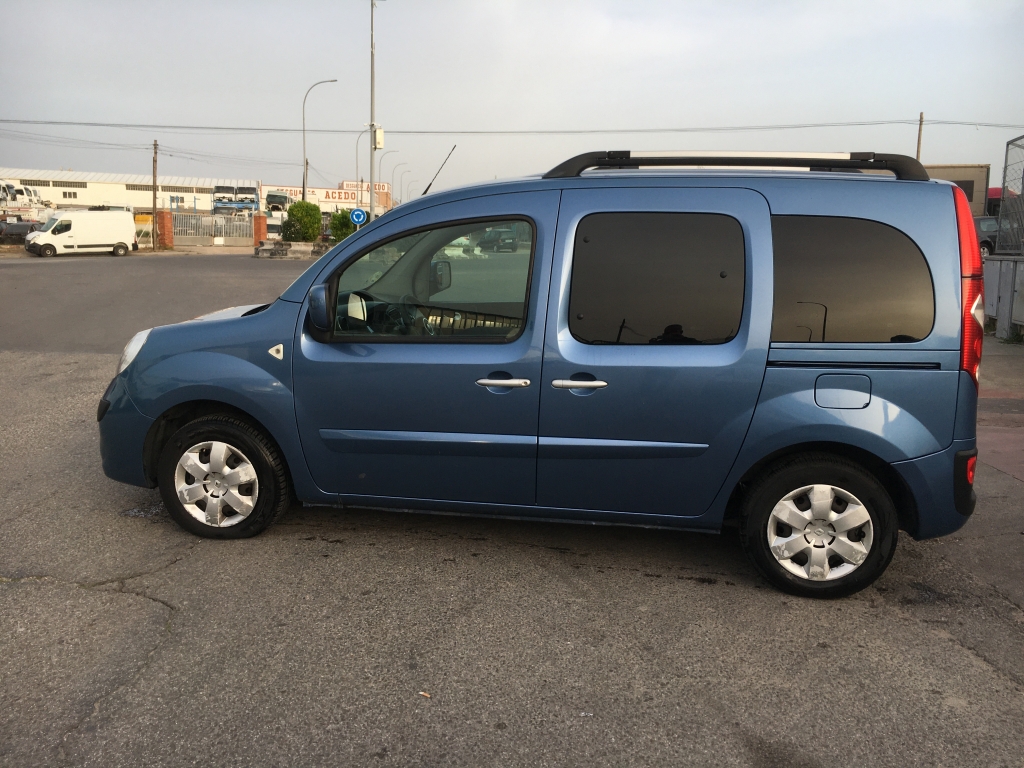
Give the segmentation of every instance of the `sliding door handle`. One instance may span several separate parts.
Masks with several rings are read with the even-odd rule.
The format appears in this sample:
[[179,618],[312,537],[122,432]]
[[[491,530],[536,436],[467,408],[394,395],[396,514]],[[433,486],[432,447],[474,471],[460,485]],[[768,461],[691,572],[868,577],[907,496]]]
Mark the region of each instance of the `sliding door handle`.
[[480,378],[475,383],[483,387],[497,387],[522,388],[530,386],[531,382],[529,379],[514,378],[508,379],[500,379]]
[[583,380],[557,379],[552,381],[552,387],[559,389],[600,389],[608,386],[607,382],[598,380]]

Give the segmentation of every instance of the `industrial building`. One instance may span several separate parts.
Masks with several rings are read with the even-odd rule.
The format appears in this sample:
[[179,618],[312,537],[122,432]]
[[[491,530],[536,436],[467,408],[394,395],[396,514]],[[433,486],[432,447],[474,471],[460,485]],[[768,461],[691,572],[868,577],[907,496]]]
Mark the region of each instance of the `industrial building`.
[[[136,210],[151,210],[153,194],[152,176],[127,174],[6,168],[0,168],[0,179],[36,189],[43,201],[61,208],[71,208],[103,205],[116,206],[129,206]],[[257,180],[170,176],[157,175],[157,207],[163,209],[211,211],[213,207],[213,192],[215,186],[246,187],[261,187]]]
[[[84,208],[101,205],[129,207],[136,211],[149,211],[153,204],[152,176],[129,174],[11,168],[0,168],[0,179],[21,187],[29,187],[37,191],[44,204],[62,208]],[[210,212],[214,210],[214,188],[254,188],[259,190],[260,210],[270,210],[265,196],[276,191],[283,192],[294,200],[301,200],[301,187],[267,185],[258,180],[171,176],[157,175],[157,208],[187,212]],[[369,206],[370,199],[368,182],[342,181],[337,188],[307,188],[307,200],[316,204],[325,212]],[[376,183],[377,214],[392,208],[391,184]]]

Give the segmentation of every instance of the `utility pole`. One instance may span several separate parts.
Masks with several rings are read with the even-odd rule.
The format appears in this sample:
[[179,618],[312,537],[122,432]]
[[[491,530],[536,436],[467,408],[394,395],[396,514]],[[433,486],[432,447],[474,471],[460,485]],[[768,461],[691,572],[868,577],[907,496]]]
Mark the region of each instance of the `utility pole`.
[[916,158],[919,162],[921,158],[921,149],[923,129],[924,115],[921,111],[919,119],[919,126],[917,142],[917,147]]
[[371,0],[370,47],[370,173],[369,185],[370,193],[370,201],[368,215],[368,220],[372,222],[375,217],[375,171],[374,164],[378,141],[377,126],[375,122],[375,54],[374,31],[374,13],[376,5],[376,0]]
[[155,251],[157,247],[158,232],[157,215],[157,172],[158,142],[154,139],[153,146],[153,165],[152,188],[152,215],[151,228],[152,250]]

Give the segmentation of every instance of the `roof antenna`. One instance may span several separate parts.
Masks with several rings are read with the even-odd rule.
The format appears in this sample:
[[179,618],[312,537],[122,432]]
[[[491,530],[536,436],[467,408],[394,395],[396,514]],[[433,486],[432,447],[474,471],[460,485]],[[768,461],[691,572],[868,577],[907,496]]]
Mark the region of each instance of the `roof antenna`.
[[425,196],[448,160],[455,149],[457,145],[453,145],[452,149],[446,157],[444,161],[438,171],[427,186],[421,196]]

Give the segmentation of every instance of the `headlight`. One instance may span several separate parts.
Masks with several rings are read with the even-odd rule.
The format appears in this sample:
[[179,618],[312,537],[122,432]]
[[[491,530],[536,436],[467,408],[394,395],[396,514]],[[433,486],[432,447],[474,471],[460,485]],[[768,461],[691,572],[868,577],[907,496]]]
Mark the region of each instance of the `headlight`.
[[152,329],[147,329],[134,335],[124,349],[119,362],[117,373],[118,375],[128,367],[138,354],[144,345]]

